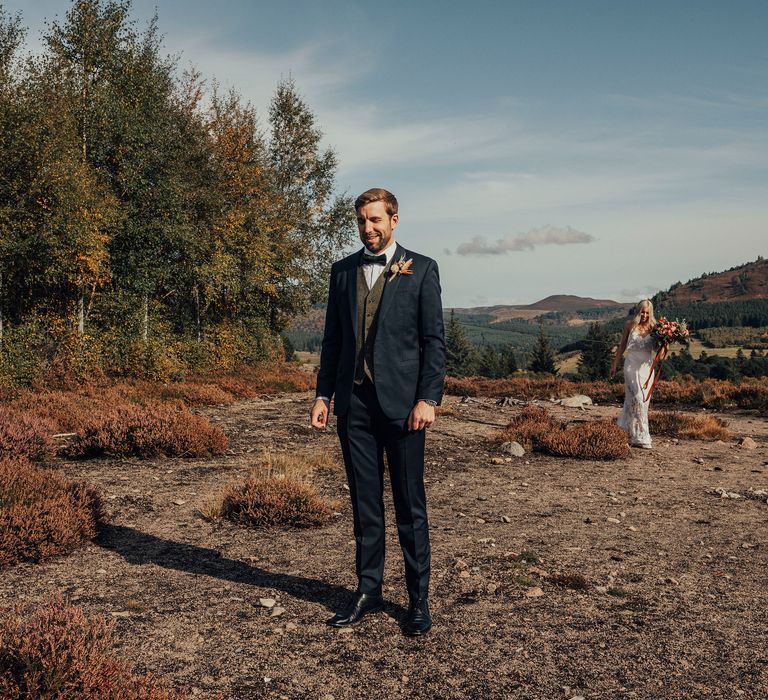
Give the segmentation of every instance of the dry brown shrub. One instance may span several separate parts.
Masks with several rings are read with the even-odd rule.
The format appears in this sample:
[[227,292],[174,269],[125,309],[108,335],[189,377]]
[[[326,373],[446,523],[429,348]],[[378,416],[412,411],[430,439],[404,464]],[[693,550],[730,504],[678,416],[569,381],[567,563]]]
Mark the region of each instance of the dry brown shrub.
[[159,397],[164,400],[173,399],[180,400],[185,404],[191,406],[222,405],[229,405],[233,403],[235,397],[229,392],[214,384],[208,383],[176,382],[163,387]]
[[323,525],[331,519],[331,509],[311,485],[294,477],[276,478],[264,478],[254,475],[242,482],[231,484],[225,491],[216,515],[240,524],[259,527],[279,525],[297,527],[311,527]]
[[626,433],[613,422],[606,420],[597,420],[574,425],[558,431],[547,432],[541,435],[538,442],[538,448],[542,451],[556,456],[583,459],[609,460],[627,457],[630,453]]
[[477,396],[477,388],[472,380],[468,379],[460,379],[449,376],[445,378],[444,385],[444,393],[449,395],[462,396],[468,396],[472,397]]
[[495,436],[495,442],[517,441],[528,451],[535,449],[542,435],[546,433],[561,430],[562,426],[548,411],[534,406],[527,406],[516,416],[510,422],[506,427]]
[[95,536],[100,518],[100,504],[97,494],[83,485],[69,482],[61,472],[36,467],[23,458],[11,459],[0,459],[0,568],[25,561],[37,562],[56,555],[70,552]]
[[52,458],[55,453],[55,447],[51,436],[56,433],[56,425],[51,421],[34,415],[30,415],[12,408],[0,407],[0,457],[9,456],[23,456],[33,461],[44,462]]
[[18,607],[0,616],[0,697],[9,700],[182,700],[186,695],[166,688],[150,675],[136,675],[126,663],[119,661],[113,649],[113,627],[100,618],[87,616],[80,608],[65,603],[60,596],[54,596],[32,611]]
[[105,455],[132,455],[142,457],[149,457],[158,455],[192,457],[207,456],[224,453],[228,444],[227,439],[221,429],[212,425],[205,417],[194,415],[185,409],[166,404],[149,403],[145,406],[124,404],[92,415],[65,450],[67,456],[81,458]]
[[676,412],[651,412],[649,416],[649,427],[653,433],[684,439],[717,440],[729,440],[732,436],[727,427],[727,422],[712,416],[687,414]]
[[200,376],[188,381],[193,382],[203,382],[216,385],[224,391],[238,398],[253,398],[260,394],[289,393],[309,391],[315,388],[316,380],[315,375],[302,370],[297,366],[290,363],[277,363],[256,367],[241,367],[235,372],[224,375],[212,375]]
[[615,459],[628,456],[629,452],[626,433],[611,421],[601,420],[582,423],[567,427],[560,423],[546,410],[532,406],[528,406],[510,421],[506,428],[495,435],[493,441],[497,443],[507,441],[517,441],[527,450],[532,450],[557,456],[584,459]]

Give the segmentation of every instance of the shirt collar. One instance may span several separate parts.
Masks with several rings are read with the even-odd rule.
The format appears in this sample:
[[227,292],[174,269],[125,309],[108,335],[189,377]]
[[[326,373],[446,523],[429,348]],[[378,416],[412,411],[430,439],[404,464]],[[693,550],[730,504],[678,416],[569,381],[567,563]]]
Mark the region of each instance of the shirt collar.
[[[376,255],[384,254],[386,257],[386,264],[390,263],[394,255],[396,250],[397,244],[393,239],[387,248]],[[375,257],[368,249],[364,247],[363,250],[363,255],[371,257]]]

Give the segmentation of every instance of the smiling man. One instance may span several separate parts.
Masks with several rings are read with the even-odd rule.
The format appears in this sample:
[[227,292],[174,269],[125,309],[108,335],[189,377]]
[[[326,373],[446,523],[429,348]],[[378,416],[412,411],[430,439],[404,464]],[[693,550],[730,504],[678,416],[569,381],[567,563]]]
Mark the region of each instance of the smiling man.
[[387,190],[376,188],[362,193],[355,202],[359,235],[365,248],[332,265],[316,399],[311,411],[311,426],[322,429],[327,425],[330,399],[335,396],[334,408],[352,502],[356,548],[357,591],[348,609],[327,621],[334,627],[350,626],[383,607],[382,586],[385,541],[383,494],[384,454],[389,468],[399,539],[404,558],[409,607],[402,631],[409,636],[424,635],[432,625],[428,602],[430,566],[430,545],[423,475],[425,432],[435,421],[435,407],[441,401],[445,371],[445,351],[438,268],[434,260],[405,249],[394,241],[399,220],[397,199]]

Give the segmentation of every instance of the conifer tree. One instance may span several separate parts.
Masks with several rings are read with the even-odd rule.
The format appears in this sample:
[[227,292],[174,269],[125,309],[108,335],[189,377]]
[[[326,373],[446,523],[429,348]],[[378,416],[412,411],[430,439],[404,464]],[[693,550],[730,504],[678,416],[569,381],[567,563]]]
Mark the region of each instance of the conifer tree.
[[613,359],[612,346],[612,337],[601,324],[595,322],[591,324],[584,342],[584,347],[578,365],[578,371],[580,375],[589,380],[608,379]]
[[557,374],[557,370],[554,361],[554,353],[550,345],[549,340],[545,333],[542,323],[536,343],[532,352],[528,368],[531,372]]
[[478,375],[490,378],[497,378],[502,377],[500,355],[492,344],[486,342],[483,346],[478,359]]
[[455,315],[455,311],[452,308],[450,318],[446,328],[446,364],[447,374],[452,377],[461,378],[471,373],[472,355],[472,349],[463,328]]
[[503,377],[507,377],[515,374],[518,369],[516,357],[512,345],[508,345],[503,348],[501,355],[501,370],[500,375]]

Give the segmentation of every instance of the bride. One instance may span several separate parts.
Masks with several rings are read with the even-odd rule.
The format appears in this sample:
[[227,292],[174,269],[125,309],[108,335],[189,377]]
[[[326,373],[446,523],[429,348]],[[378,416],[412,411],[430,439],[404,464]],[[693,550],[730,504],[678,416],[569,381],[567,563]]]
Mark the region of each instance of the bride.
[[[648,402],[646,396],[653,382],[651,370],[655,342],[650,333],[656,322],[652,302],[646,298],[638,304],[636,316],[625,324],[624,331],[612,365],[610,376],[614,377],[621,357],[626,352],[624,363],[624,373],[625,393],[624,404],[617,420],[618,425],[628,433],[631,446],[651,449],[652,445],[648,424]],[[643,389],[644,384],[648,389]]]

